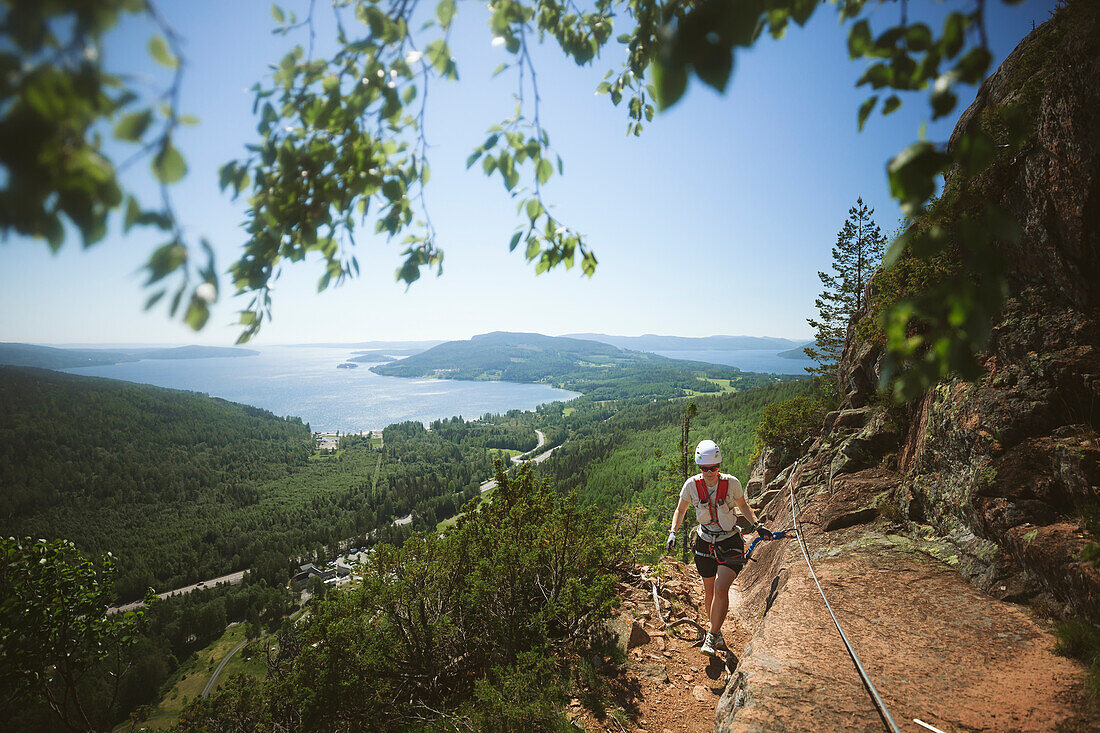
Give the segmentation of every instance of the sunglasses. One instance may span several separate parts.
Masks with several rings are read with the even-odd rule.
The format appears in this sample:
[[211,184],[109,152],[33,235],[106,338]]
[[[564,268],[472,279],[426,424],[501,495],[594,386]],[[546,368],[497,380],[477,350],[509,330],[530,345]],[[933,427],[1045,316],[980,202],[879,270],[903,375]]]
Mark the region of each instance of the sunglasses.
[[709,472],[718,471],[720,467],[720,463],[719,465],[707,466],[700,466],[700,470],[703,472]]

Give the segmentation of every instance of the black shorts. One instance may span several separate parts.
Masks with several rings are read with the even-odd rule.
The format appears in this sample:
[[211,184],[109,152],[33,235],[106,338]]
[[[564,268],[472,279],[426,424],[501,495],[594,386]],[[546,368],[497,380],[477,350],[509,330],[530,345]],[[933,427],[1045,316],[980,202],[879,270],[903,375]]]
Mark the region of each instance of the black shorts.
[[716,576],[719,563],[737,572],[743,568],[746,562],[743,556],[745,547],[742,535],[739,532],[713,545],[695,534],[694,547],[695,565],[701,577],[710,578]]

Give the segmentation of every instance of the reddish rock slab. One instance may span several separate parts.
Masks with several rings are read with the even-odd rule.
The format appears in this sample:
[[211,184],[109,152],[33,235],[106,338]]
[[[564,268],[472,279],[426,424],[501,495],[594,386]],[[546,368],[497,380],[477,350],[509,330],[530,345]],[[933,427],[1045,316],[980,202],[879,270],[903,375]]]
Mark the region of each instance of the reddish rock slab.
[[[948,566],[909,549],[895,539],[870,535],[860,541],[864,548],[814,562],[823,588],[864,666],[902,731],[914,729],[914,717],[946,730],[1033,731],[1086,730],[1088,723],[1075,718],[1085,672],[1081,665],[1054,653],[1054,636],[1018,606],[998,601],[979,591]],[[718,704],[716,731],[882,731],[884,726],[853,666],[795,543],[785,549],[782,563],[788,574]],[[735,605],[754,601],[751,595],[735,598]],[[756,608],[734,608],[744,618]]]

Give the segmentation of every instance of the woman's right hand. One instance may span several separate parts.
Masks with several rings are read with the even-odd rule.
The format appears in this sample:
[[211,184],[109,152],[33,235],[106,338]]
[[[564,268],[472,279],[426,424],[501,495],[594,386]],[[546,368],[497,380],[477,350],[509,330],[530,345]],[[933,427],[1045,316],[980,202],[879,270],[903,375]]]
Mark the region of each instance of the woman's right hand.
[[671,552],[675,545],[677,540],[676,533],[674,530],[670,530],[670,532],[666,541],[666,551]]

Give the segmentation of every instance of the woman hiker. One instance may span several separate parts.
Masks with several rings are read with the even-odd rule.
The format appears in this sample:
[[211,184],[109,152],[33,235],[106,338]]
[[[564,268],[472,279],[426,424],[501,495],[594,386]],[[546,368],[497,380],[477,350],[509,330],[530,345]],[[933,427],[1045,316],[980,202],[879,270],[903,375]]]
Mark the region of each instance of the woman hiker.
[[695,564],[704,584],[704,599],[709,619],[709,630],[705,635],[702,652],[717,657],[717,650],[727,650],[720,631],[729,607],[729,590],[740,569],[744,566],[744,542],[736,521],[735,504],[745,518],[754,524],[753,530],[766,539],[772,539],[772,533],[758,522],[737,478],[719,471],[722,458],[720,449],[714,441],[702,440],[695,449],[695,461],[701,472],[687,479],[683,485],[666,544],[668,552],[675,546],[678,530],[691,504],[695,506],[698,525],[694,541]]

